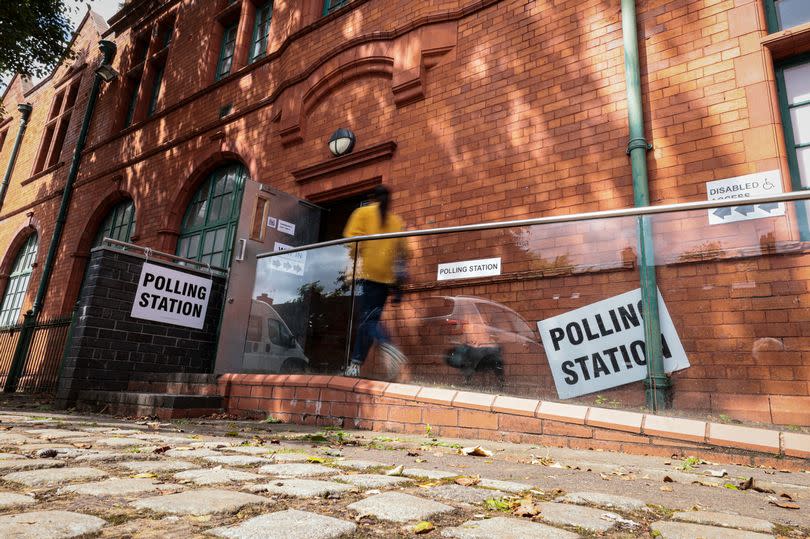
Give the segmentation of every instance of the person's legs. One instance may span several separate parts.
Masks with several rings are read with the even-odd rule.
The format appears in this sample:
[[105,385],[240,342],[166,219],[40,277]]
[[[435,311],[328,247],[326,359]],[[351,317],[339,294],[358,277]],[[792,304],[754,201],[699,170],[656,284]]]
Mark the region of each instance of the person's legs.
[[358,329],[355,344],[351,358],[351,363],[347,372],[352,375],[356,375],[365,359],[375,339],[385,342],[389,339],[380,325],[380,319],[389,291],[389,285],[366,280],[361,282],[362,292],[358,297]]

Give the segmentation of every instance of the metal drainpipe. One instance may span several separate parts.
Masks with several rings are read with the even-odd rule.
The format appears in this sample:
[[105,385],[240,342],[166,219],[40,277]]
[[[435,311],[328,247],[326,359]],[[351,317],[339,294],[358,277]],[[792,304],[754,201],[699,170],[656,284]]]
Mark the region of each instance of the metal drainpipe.
[[[5,386],[4,392],[15,392],[29,350],[34,327],[38,316],[42,308],[44,298],[52,271],[67,215],[74,184],[77,177],[81,160],[81,155],[85,145],[90,124],[100,89],[102,78],[99,73],[95,73],[93,85],[89,97],[83,121],[73,154],[70,168],[62,196],[60,207],[32,309],[25,313],[23,323]],[[98,43],[103,56],[101,65],[110,65],[116,53],[116,44],[110,41],[103,40]]]
[[18,104],[18,110],[21,114],[20,121],[19,130],[16,136],[15,141],[5,175],[0,186],[0,211],[2,208],[9,183],[13,172],[24,133],[26,129],[32,108],[30,104],[26,103]]
[[[638,220],[638,240],[641,290],[648,375],[645,381],[645,394],[647,407],[655,411],[669,408],[671,381],[664,371],[654,256],[654,247],[652,237],[652,222],[648,216],[640,216]],[[644,122],[641,92],[637,23],[635,0],[621,0],[623,37],[625,56],[627,103],[630,138],[627,149],[630,156],[633,182],[634,201],[635,207],[650,206],[646,152],[653,147],[647,143],[644,134]]]

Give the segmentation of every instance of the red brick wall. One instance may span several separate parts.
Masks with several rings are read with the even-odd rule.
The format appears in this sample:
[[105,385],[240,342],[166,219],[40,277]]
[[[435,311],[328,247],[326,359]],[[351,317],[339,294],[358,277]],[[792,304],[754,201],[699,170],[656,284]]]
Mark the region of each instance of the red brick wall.
[[[632,204],[621,24],[618,0],[401,2],[362,0],[328,18],[321,18],[317,0],[283,3],[274,10],[268,58],[251,66],[235,65],[231,76],[214,84],[212,70],[219,48],[216,15],[221,3],[183,0],[125,20],[112,37],[120,49],[114,65],[123,73],[129,69],[135,35],[151,29],[168,15],[176,17],[175,36],[169,50],[164,88],[155,117],[120,131],[125,83],[120,79],[102,91],[45,307],[48,314],[66,313],[74,302],[88,243],[105,212],[124,196],[132,197],[137,207],[137,242],[171,252],[185,204],[207,171],[229,157],[244,161],[252,178],[301,197],[325,200],[335,188],[350,191],[365,181],[380,179],[395,188],[395,208],[413,228],[627,207]],[[651,201],[661,203],[705,199],[705,181],[779,168],[789,189],[769,52],[758,43],[765,34],[763,17],[757,0],[652,0],[639,3],[639,35],[647,137],[656,146],[649,154]],[[738,261],[678,264],[661,269],[661,285],[694,367],[676,376],[676,393],[706,409],[734,410],[726,395],[751,394],[749,409],[768,411],[747,416],[775,420],[774,401],[809,395],[802,310],[807,300],[800,254]],[[416,285],[428,283],[438,261],[503,255],[515,272],[535,269],[566,256],[564,263],[593,270],[583,275],[540,276],[486,287],[477,284],[451,291],[485,296],[516,309],[530,322],[637,287],[635,271],[613,271],[634,256],[636,240],[632,221],[613,228],[588,224],[542,229],[526,239],[522,250],[507,247],[517,241],[494,234],[414,241],[414,251],[424,255],[414,272]],[[36,101],[30,129],[0,219],[0,248],[10,245],[30,206],[39,220],[42,238],[49,238],[66,167],[28,182],[53,87],[49,83],[25,98]],[[796,240],[792,216],[712,229],[702,214],[685,221],[656,218],[657,250],[663,265],[716,241],[729,252],[756,244],[770,232],[777,243]],[[330,160],[325,141],[338,126],[351,127],[358,135],[357,151],[391,140],[397,144],[393,157],[307,182],[296,182],[292,172]],[[550,387],[542,356],[510,363],[510,376],[538,377],[519,391]],[[759,338],[777,338],[784,350],[755,358],[750,350]],[[790,271],[799,281],[785,288],[773,264],[799,264]],[[623,391],[623,403],[638,404],[639,389]],[[6,97],[7,105],[24,98],[14,86]],[[85,75],[77,111],[81,111],[90,77]],[[234,112],[220,121],[220,107],[231,103]],[[757,282],[753,288],[733,289],[734,282]],[[76,135],[80,114],[74,113],[71,137]],[[0,159],[5,164],[11,144],[7,140]],[[770,289],[760,297],[741,297]]]

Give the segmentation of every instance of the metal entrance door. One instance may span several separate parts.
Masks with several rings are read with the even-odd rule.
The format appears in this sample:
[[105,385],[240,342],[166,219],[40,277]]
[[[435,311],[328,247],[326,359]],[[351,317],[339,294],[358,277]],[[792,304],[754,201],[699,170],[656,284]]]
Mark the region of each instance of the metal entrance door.
[[[302,346],[296,339],[296,331],[275,311],[272,298],[264,294],[254,297],[254,282],[256,278],[257,253],[282,250],[289,246],[299,246],[316,242],[318,238],[321,210],[315,205],[253,181],[246,181],[241,212],[237,229],[233,261],[230,270],[225,304],[220,332],[215,370],[217,374],[229,372],[279,372],[293,368],[298,371],[305,362]],[[279,273],[279,279],[295,279],[298,272],[292,266]]]

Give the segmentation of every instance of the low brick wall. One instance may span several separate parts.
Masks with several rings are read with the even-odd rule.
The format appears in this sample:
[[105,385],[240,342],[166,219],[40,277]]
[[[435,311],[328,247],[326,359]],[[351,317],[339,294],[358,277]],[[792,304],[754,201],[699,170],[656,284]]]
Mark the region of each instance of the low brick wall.
[[[70,341],[63,363],[56,401],[57,406],[65,407],[74,404],[79,392],[85,390],[118,391],[127,390],[133,373],[213,373],[219,324],[223,302],[225,283],[224,277],[213,276],[212,291],[203,328],[199,330],[175,325],[132,318],[130,314],[136,293],[144,258],[135,254],[109,248],[99,248],[92,252],[86,277],[79,300],[79,312],[69,337]],[[192,273],[209,276],[189,269],[149,260],[153,263]]]
[[499,440],[580,449],[606,450],[665,457],[695,455],[718,462],[802,469],[807,465],[802,459],[810,457],[810,435],[715,423],[617,410],[430,387],[316,375],[262,375],[224,374],[217,381],[229,413],[261,417],[268,413],[284,422],[425,435],[429,424],[431,434],[447,437]]

